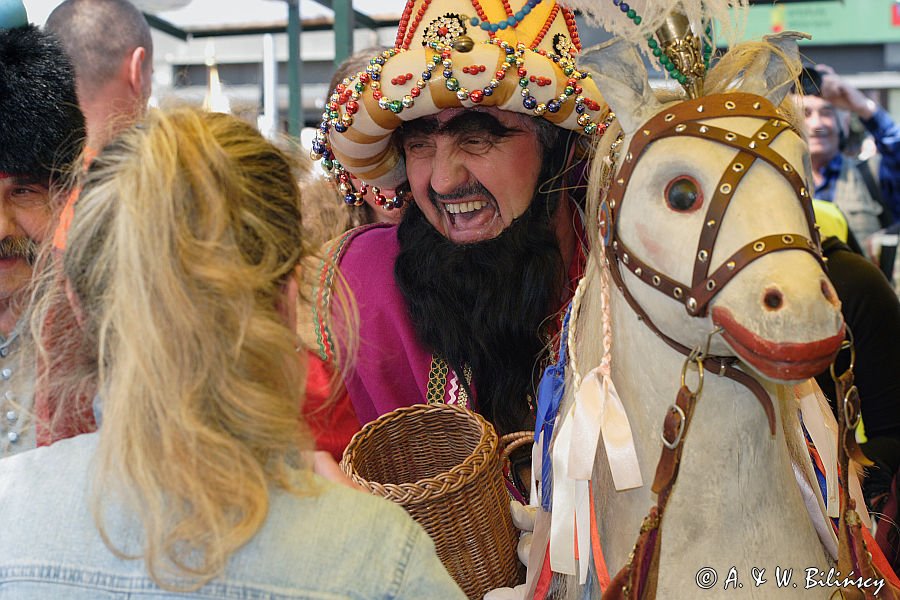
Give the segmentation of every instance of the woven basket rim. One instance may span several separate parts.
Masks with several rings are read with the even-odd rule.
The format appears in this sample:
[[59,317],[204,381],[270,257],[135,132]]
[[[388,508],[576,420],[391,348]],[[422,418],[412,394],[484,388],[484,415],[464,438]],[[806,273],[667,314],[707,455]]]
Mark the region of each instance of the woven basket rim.
[[[396,409],[363,426],[361,430],[354,435],[344,452],[340,465],[345,474],[355,482],[386,497],[401,499],[407,504],[417,503],[433,500],[437,491],[446,494],[455,492],[468,483],[473,478],[459,475],[463,471],[484,469],[498,455],[499,439],[491,424],[479,414],[462,406],[442,404],[415,404]],[[479,426],[481,433],[479,441],[470,454],[459,464],[442,473],[413,482],[399,483],[383,483],[367,480],[357,473],[352,463],[359,441],[370,435],[372,431],[387,421],[397,420],[410,414],[442,411],[472,418]],[[450,481],[449,487],[444,486]]]

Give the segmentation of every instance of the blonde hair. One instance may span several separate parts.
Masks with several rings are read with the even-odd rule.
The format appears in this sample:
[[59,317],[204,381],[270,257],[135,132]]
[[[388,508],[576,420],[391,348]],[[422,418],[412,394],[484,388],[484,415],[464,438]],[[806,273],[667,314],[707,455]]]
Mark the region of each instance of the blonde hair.
[[[120,498],[143,525],[143,558],[150,576],[163,587],[199,587],[222,572],[229,556],[254,536],[267,516],[270,484],[294,492],[311,491],[309,480],[293,473],[308,439],[299,419],[303,380],[295,350],[295,335],[279,312],[283,289],[306,250],[301,231],[300,196],[290,158],[246,124],[230,116],[184,108],[150,114],[143,124],[126,132],[96,158],[88,172],[69,234],[63,268],[84,334],[80,348],[93,350],[80,372],[59,384],[60,412],[83,410],[83,395],[93,382],[102,401],[103,423],[99,441],[93,502],[95,520],[109,548],[124,558],[104,520],[104,506]],[[53,299],[31,319],[38,330],[52,307]],[[46,371],[53,380],[53,362]]]

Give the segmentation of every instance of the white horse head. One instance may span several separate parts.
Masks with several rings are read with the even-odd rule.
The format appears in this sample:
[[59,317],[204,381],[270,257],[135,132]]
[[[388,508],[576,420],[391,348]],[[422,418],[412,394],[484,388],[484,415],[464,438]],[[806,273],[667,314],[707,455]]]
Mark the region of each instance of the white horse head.
[[734,354],[765,378],[780,381],[805,379],[826,369],[843,339],[843,324],[836,295],[821,267],[808,187],[809,165],[804,140],[776,110],[791,87],[790,55],[798,53],[794,35],[770,38],[771,50],[731,58],[745,63],[729,83],[727,91],[686,102],[660,103],[651,90],[643,64],[632,46],[617,40],[582,55],[581,64],[588,66],[625,132],[618,169],[601,212],[613,220],[603,224],[628,292],[664,334],[691,348],[697,346],[712,328],[721,327],[726,344],[714,340],[712,352]]

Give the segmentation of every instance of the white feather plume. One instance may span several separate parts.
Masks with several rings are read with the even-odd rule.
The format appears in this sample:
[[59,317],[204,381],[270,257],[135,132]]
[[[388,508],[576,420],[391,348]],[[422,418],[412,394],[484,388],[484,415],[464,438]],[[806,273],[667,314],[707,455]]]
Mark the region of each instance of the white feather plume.
[[715,21],[718,29],[712,35],[730,47],[739,41],[744,29],[748,0],[622,0],[642,18],[640,24],[636,24],[620,8],[621,3],[610,0],[561,0],[560,4],[582,13],[589,22],[606,30],[616,36],[631,42],[644,53],[648,52],[647,39],[662,25],[669,14],[679,12],[686,16],[695,35],[703,36],[707,44],[716,42],[706,37],[704,23]]

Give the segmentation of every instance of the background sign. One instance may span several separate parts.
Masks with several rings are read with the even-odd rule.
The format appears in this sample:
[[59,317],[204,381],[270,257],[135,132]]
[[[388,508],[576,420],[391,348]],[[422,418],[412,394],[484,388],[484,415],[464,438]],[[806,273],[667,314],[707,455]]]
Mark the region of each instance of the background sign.
[[770,1],[765,4],[758,2],[750,6],[745,38],[751,39],[785,30],[803,31],[812,35],[813,41],[800,43],[819,45],[857,44],[879,44],[900,41],[900,3],[896,0],[842,0],[782,1],[773,5]]

